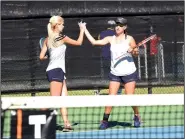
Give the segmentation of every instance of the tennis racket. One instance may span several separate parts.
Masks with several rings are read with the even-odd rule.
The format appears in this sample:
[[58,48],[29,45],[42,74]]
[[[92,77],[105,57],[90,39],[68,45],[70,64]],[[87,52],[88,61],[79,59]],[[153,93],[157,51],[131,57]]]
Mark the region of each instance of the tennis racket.
[[[40,38],[39,43],[40,49],[42,50],[43,45],[46,38],[45,37],[41,37],[43,38]],[[45,56],[49,57],[47,56],[49,56],[48,49]]]
[[46,38],[45,37],[41,37],[43,38],[40,38],[39,43],[40,49],[42,49],[44,42]]
[[138,43],[136,47],[142,46],[142,45],[146,43],[152,39],[156,37],[156,34],[155,34],[151,36]]
[[[154,35],[152,35],[149,37],[140,42],[135,46],[138,47],[139,47],[146,43],[157,36],[156,35],[155,33]],[[124,54],[120,56],[115,59],[116,60],[120,59],[121,57],[125,55],[126,54]]]

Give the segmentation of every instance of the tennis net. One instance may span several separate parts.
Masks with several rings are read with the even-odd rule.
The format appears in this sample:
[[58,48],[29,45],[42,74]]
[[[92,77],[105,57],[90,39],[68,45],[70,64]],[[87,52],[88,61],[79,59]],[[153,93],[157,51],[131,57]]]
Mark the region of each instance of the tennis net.
[[[2,105],[3,113],[1,117],[2,122],[1,125],[2,133],[3,138],[32,138],[55,139],[72,138],[76,139],[81,138],[96,138],[94,139],[103,138],[152,138],[184,138],[184,94],[155,94],[147,95],[141,94],[143,95],[117,95],[81,96],[69,96],[53,97],[49,96],[27,97],[2,97]],[[59,108],[63,107],[66,107],[68,111],[68,118],[74,130],[69,132],[64,132],[64,125]],[[105,106],[113,106],[113,108],[109,118],[108,127],[106,130],[100,130],[99,126],[104,114]],[[139,106],[139,111],[141,126],[137,128],[134,127],[134,119],[133,121],[134,114],[131,106]]]

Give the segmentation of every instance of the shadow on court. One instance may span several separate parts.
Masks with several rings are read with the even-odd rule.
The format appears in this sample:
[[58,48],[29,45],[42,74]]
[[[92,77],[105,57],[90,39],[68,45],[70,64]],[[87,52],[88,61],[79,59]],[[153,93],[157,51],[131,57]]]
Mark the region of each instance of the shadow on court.
[[[64,125],[61,125],[57,124],[56,126],[56,130],[63,131],[64,127]],[[74,127],[72,126],[78,125],[78,123],[74,123],[70,126]]]
[[[123,122],[113,121],[109,121],[108,128],[112,128],[117,126],[126,127],[130,127],[133,125],[131,123],[127,122]],[[96,124],[97,125],[98,124],[99,126],[100,122],[92,122],[94,121],[90,122],[88,121],[86,122],[76,122],[72,124],[73,127],[78,125],[87,124],[88,125],[89,124],[93,125],[91,124]],[[56,125],[56,130],[62,131],[64,127],[64,125]]]
[[133,125],[131,123],[127,122],[121,122],[113,121],[109,121],[108,128],[111,128],[117,126],[127,127],[131,127]]

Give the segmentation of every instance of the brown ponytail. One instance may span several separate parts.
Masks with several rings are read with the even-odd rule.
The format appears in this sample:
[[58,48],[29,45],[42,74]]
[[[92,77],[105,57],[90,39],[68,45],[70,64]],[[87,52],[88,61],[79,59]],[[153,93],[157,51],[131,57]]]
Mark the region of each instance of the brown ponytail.
[[127,31],[125,30],[124,29],[125,39],[127,39]]

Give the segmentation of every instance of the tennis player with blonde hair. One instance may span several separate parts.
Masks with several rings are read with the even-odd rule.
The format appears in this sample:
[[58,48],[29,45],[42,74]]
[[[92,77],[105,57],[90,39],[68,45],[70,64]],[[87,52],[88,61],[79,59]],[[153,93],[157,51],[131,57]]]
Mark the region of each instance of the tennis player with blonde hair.
[[[65,60],[66,44],[69,44],[75,46],[80,46],[82,43],[84,35],[84,27],[83,27],[85,23],[79,22],[81,23],[78,23],[80,30],[79,36],[77,40],[72,39],[66,35],[62,34],[62,32],[64,28],[64,19],[60,16],[52,16],[49,21],[49,22],[47,26],[48,33],[48,37],[44,41],[42,49],[40,53],[40,60],[48,59],[47,58],[46,53],[48,50],[49,56],[49,63],[47,68],[46,71],[47,78],[50,83],[50,92],[51,96],[67,96],[68,94],[66,85],[66,81],[65,72],[66,74],[65,67]],[[64,126],[63,131],[65,132],[73,130],[70,123],[68,119],[67,110],[67,108],[61,108],[61,112],[64,123]],[[54,102],[47,102],[50,103],[56,103]]]

